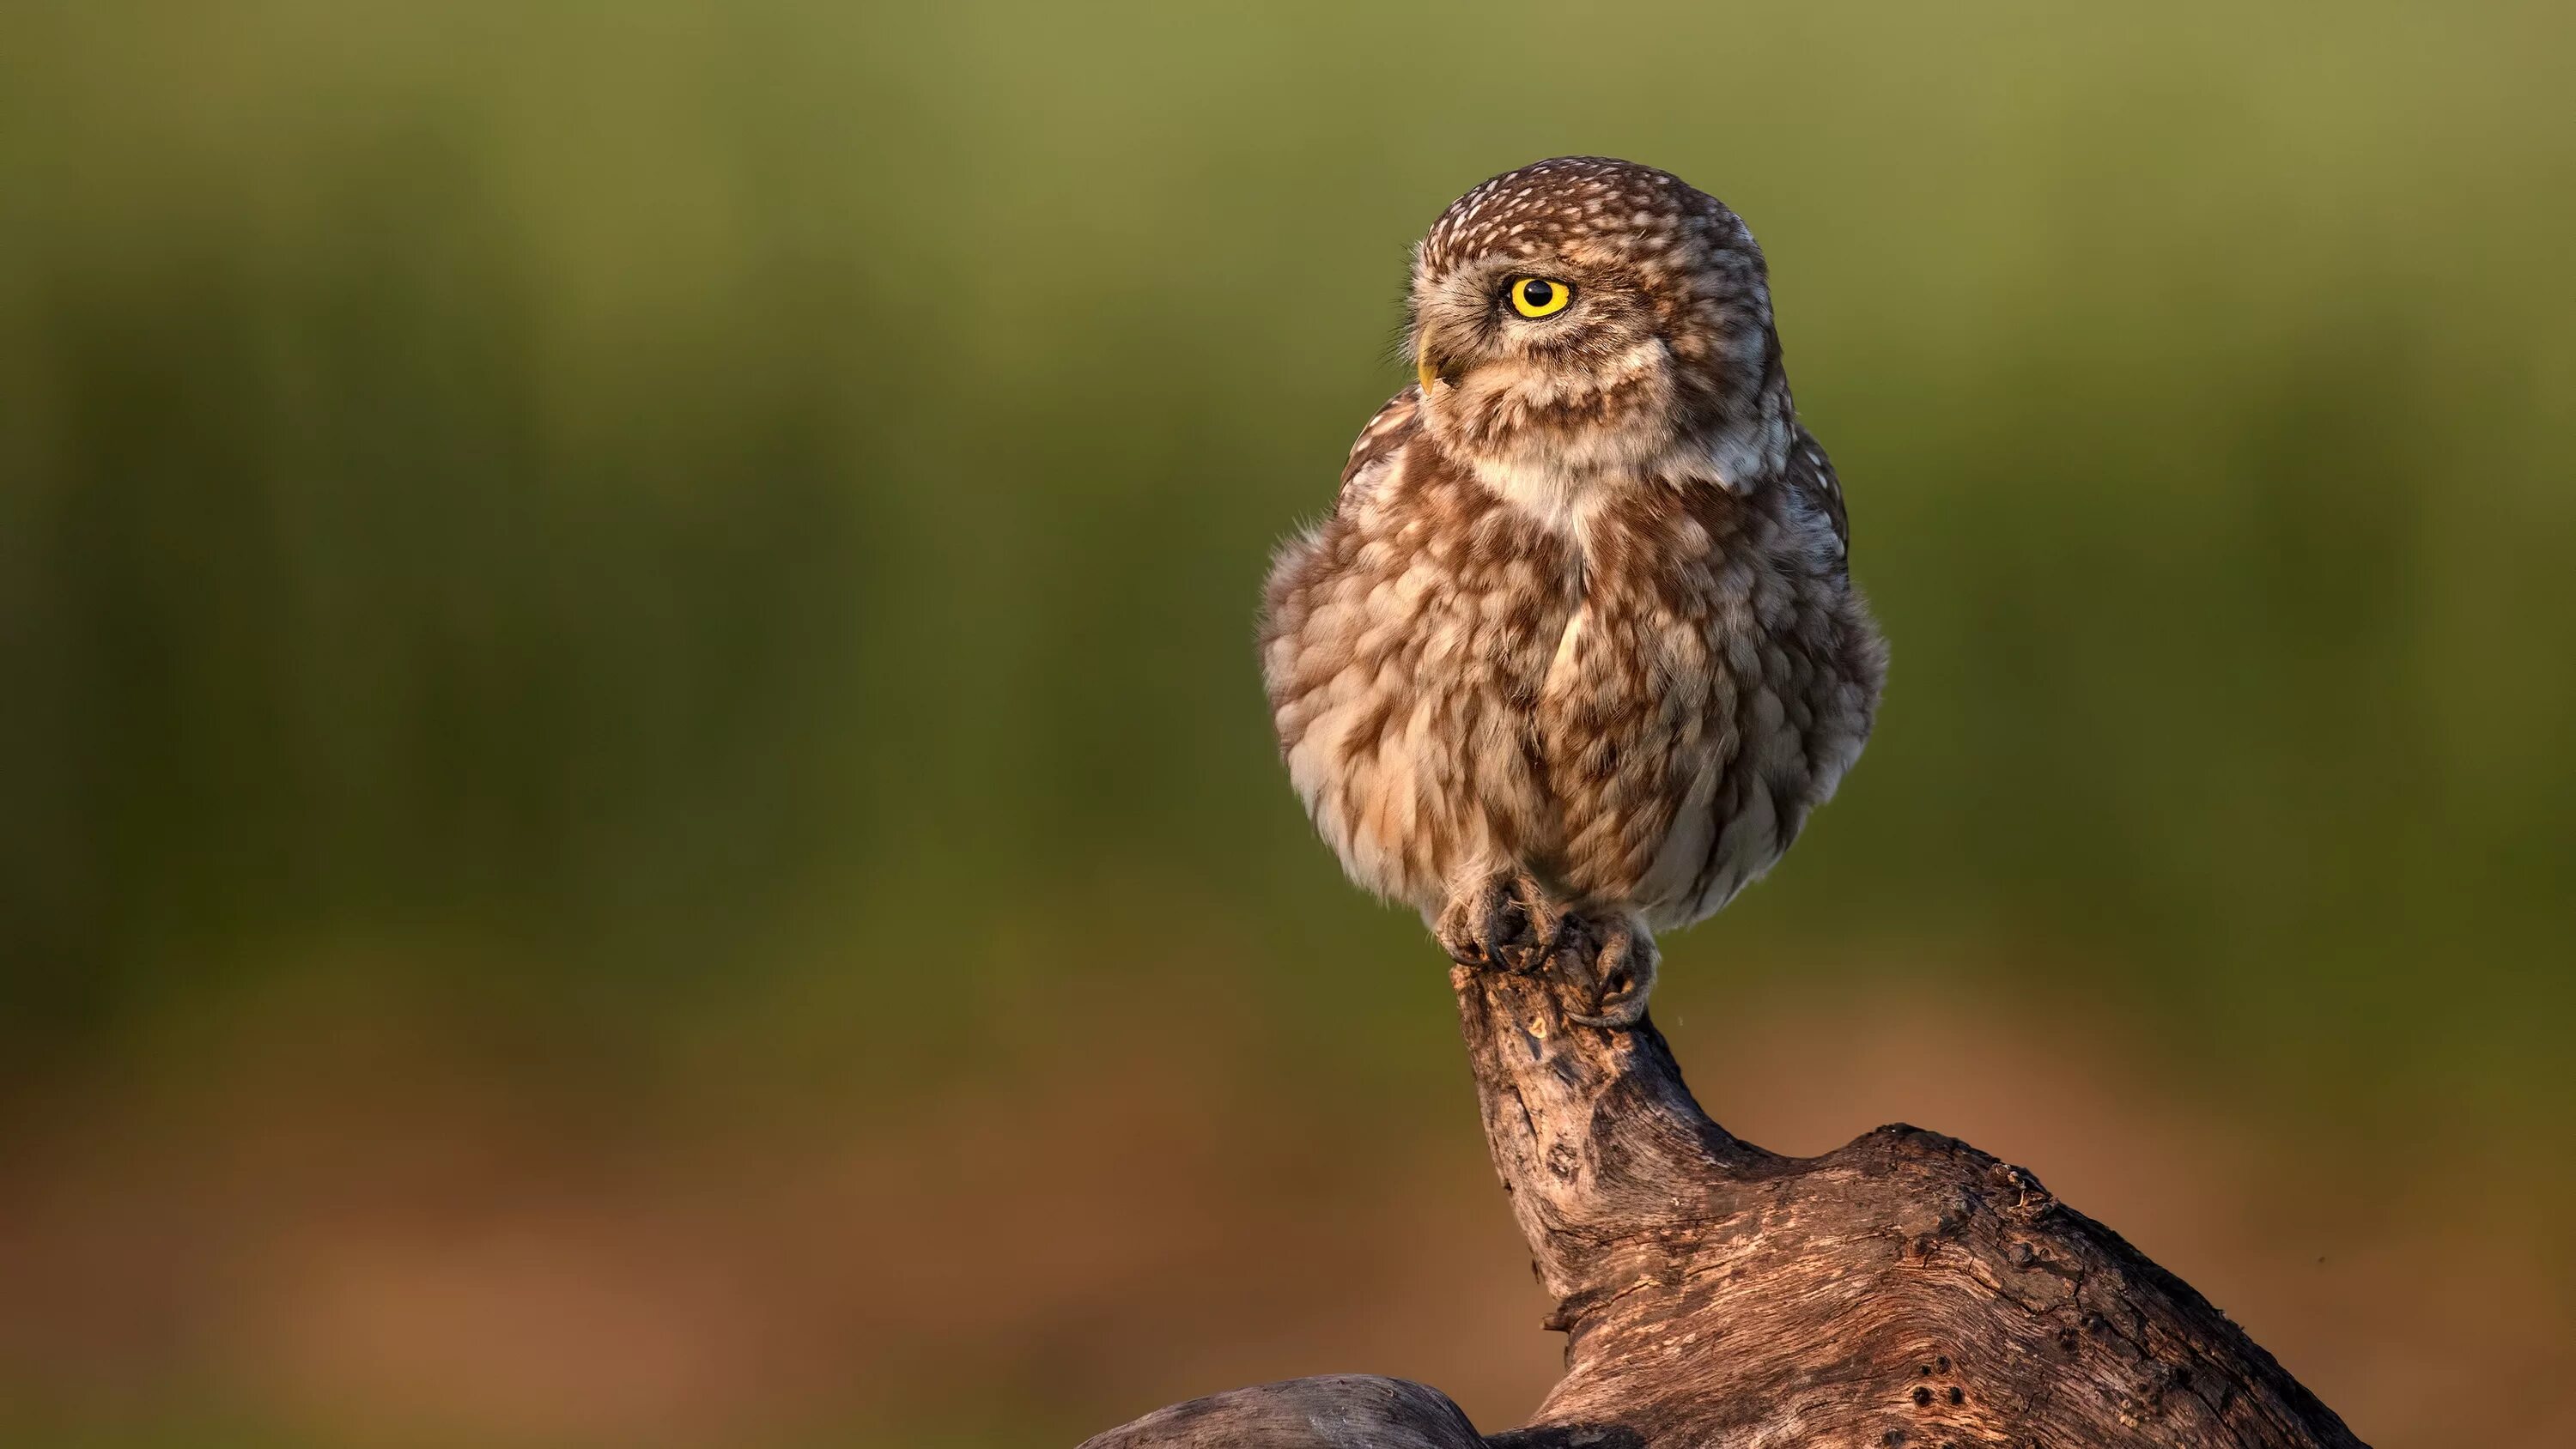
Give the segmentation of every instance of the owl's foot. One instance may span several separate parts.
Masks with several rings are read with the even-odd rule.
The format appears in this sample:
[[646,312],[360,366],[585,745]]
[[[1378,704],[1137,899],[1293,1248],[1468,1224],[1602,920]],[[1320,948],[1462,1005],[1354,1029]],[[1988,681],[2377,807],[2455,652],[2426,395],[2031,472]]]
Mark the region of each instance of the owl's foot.
[[1643,1018],[1656,976],[1659,952],[1650,934],[1640,922],[1622,918],[1605,925],[1570,917],[1551,957],[1581,995],[1593,998],[1591,1012],[1567,1011],[1567,1020],[1606,1029],[1632,1028]]
[[1500,872],[1453,896],[1434,926],[1434,935],[1455,962],[1470,967],[1495,966],[1516,972],[1535,970],[1545,963],[1556,934],[1554,914],[1540,885],[1526,872]]

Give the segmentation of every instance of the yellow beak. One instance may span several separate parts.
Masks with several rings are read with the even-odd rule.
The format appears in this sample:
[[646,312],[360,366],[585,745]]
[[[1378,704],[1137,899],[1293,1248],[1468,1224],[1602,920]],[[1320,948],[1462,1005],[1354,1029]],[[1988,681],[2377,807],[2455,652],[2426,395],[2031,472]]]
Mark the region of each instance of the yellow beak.
[[1448,377],[1455,367],[1455,360],[1444,355],[1437,345],[1436,338],[1426,325],[1417,335],[1417,378],[1424,393],[1429,393],[1435,383]]

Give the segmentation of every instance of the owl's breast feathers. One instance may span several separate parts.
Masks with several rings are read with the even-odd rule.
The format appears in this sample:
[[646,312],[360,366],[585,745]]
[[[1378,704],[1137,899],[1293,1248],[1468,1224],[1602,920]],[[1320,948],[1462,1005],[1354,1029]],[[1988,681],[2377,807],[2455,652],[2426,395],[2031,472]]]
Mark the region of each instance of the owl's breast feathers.
[[1642,478],[1606,491],[1578,529],[1558,530],[1510,505],[1441,451],[1420,428],[1410,387],[1385,406],[1355,442],[1334,513],[1280,553],[1267,587],[1261,650],[1271,706],[1291,778],[1319,829],[1360,884],[1433,913],[1460,879],[1499,868],[1529,867],[1578,902],[1640,913],[1655,927],[1683,924],[1712,912],[1777,859],[1861,750],[1884,671],[1884,648],[1846,577],[1842,500],[1821,450],[1801,431],[1782,476],[1737,487]]

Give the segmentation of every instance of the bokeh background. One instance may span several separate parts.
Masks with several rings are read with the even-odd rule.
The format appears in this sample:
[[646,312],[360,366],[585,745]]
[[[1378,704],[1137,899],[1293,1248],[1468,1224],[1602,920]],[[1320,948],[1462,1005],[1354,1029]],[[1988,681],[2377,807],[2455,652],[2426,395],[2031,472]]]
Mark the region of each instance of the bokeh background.
[[1345,888],[1276,769],[1250,643],[1268,550],[1327,504],[1346,441],[1405,371],[1389,354],[1408,241],[1469,184],[1548,153],[1618,153],[1672,168],[1732,202],[1768,246],[1798,397],[1840,464],[1895,674],[1871,752],[1776,877],[1670,948],[1657,1014],[1718,1119],[1774,1149],[1811,1153],[1904,1118],[2015,1159],[2207,1291],[2382,1448],[2576,1438],[2576,1095],[2568,874],[2576,862],[2575,18],[2552,3],[1299,5],[292,0],[28,4],[0,43],[0,1441],[35,1446],[982,1446],[1063,1444],[1169,1400],[1263,1378],[1365,1368],[1440,1384],[1490,1430],[1519,1422],[1553,1377],[1557,1347],[1477,1137],[1439,960],[1415,923]]

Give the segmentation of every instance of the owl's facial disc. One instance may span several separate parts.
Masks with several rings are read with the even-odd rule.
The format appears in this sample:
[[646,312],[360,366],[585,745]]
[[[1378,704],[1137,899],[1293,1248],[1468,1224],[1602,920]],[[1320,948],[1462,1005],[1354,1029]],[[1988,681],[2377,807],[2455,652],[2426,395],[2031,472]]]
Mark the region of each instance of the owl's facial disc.
[[1534,362],[1532,348],[1572,346],[1593,330],[1586,315],[1569,315],[1577,290],[1573,283],[1496,263],[1473,268],[1417,291],[1415,325],[1416,376],[1427,394],[1438,384],[1457,389],[1468,384],[1469,374],[1505,364]]
[[1454,386],[1479,351],[1508,355],[1515,352],[1515,321],[1535,322],[1560,316],[1573,304],[1578,289],[1573,284],[1552,276],[1525,274],[1506,277],[1492,303],[1492,317],[1480,316],[1475,305],[1476,287],[1467,288],[1444,326],[1427,314],[1418,328],[1416,356],[1418,381],[1426,394],[1439,382]]
[[1630,470],[1671,446],[1675,360],[1663,337],[1657,310],[1642,284],[1613,259],[1565,254],[1511,254],[1472,259],[1437,276],[1417,277],[1414,298],[1415,359],[1429,427],[1461,456],[1514,468],[1538,463],[1580,471]]

